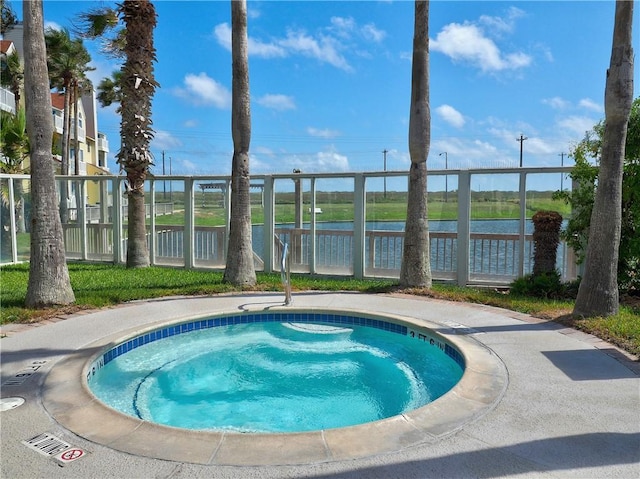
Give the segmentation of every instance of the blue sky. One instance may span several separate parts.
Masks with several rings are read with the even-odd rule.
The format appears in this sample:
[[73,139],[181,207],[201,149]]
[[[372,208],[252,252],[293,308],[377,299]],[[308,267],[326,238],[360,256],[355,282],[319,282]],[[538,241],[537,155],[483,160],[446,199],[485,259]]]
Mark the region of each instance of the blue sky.
[[[451,168],[518,166],[521,134],[525,136],[522,158],[525,166],[560,165],[562,152],[566,166],[572,162],[565,155],[604,114],[603,103],[606,71],[610,57],[615,2],[541,1],[431,1],[430,12],[431,146],[428,166],[433,169],[445,168],[445,155]],[[383,169],[383,150],[387,150],[387,170],[407,170],[410,163],[407,142],[413,26],[413,1],[250,1],[248,5],[249,59],[252,111],[251,171],[255,174],[291,172],[295,167],[310,172],[370,171]],[[162,150],[168,174],[169,157],[173,174],[230,174],[233,147],[230,133],[231,109],[230,3],[226,1],[156,1],[158,23],[154,37],[157,50],[156,78],[160,85],[153,102],[155,173],[162,173]],[[71,27],[76,13],[113,2],[44,1],[45,20],[54,26]],[[114,156],[119,146],[119,118],[112,107],[98,111],[99,129],[109,136],[111,171],[117,172]],[[119,66],[99,52],[99,43],[89,43],[95,69],[90,76],[96,84]],[[636,53],[640,14],[636,12],[634,29]],[[21,17],[21,3],[11,2]]]

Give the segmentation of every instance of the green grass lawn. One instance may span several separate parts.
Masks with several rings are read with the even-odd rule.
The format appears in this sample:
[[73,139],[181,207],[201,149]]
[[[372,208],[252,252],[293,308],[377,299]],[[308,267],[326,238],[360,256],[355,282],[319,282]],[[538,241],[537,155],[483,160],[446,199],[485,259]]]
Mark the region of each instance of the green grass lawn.
[[[518,219],[520,215],[520,206],[517,200],[506,200],[504,201],[472,201],[471,206],[471,219]],[[375,199],[366,203],[366,221],[406,221],[406,200],[399,199],[387,200]],[[354,221],[354,205],[348,201],[338,202],[318,202],[316,206],[323,211],[315,217],[318,221],[329,222]],[[197,226],[223,226],[225,222],[225,209],[213,202],[208,202],[204,207],[196,201],[195,210],[195,221]],[[458,204],[455,197],[446,202],[437,196],[428,202],[430,220],[456,220],[458,216]],[[527,200],[527,214],[529,218],[538,210],[551,210],[558,211],[567,218],[570,211],[567,206],[550,198],[542,197]],[[275,223],[293,223],[295,219],[295,205],[291,202],[275,203]],[[156,217],[156,225],[184,225],[184,211],[172,214]],[[264,208],[260,205],[255,203],[252,207],[252,223],[257,224],[264,224]],[[303,222],[310,222],[309,203],[303,205]]]
[[[61,313],[110,306],[129,301],[175,295],[207,295],[231,292],[240,290],[222,282],[223,272],[154,267],[128,270],[121,265],[69,263],[69,272],[76,299],[74,306],[41,310],[31,310],[24,308],[28,279],[29,266],[25,264],[0,267],[0,278],[2,285],[0,292],[0,324],[16,322],[32,322]],[[490,289],[466,288],[436,283],[431,290],[405,290],[406,293],[429,296],[454,301],[462,301],[492,305],[560,322],[593,334],[617,345],[636,355],[640,355],[640,310],[622,306],[619,314],[611,318],[577,319],[570,316],[573,305],[571,301],[544,300],[501,293]],[[331,291],[355,291],[373,293],[397,291],[397,283],[390,280],[356,280],[348,278],[325,278],[306,275],[293,275],[291,280],[294,291],[314,290]],[[282,291],[280,275],[258,273],[258,285],[251,291]]]

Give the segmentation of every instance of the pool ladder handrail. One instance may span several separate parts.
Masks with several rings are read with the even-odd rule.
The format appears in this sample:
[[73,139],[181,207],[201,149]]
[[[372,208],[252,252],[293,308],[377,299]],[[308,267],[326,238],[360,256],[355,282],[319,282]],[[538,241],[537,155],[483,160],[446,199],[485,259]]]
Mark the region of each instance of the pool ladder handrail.
[[281,278],[284,289],[285,295],[285,306],[292,304],[291,286],[290,279],[290,257],[288,249],[288,243],[284,243],[283,247],[283,251],[281,263]]

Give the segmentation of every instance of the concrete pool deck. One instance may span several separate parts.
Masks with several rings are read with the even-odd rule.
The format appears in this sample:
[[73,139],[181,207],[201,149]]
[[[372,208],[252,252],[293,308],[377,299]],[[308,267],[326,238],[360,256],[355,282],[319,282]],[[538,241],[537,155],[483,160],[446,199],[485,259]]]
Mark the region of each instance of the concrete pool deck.
[[[291,446],[291,438],[278,436],[243,443],[233,451],[232,460],[224,461],[211,451],[210,436],[196,432],[182,432],[182,437],[163,434],[143,423],[135,427],[140,434],[132,441],[140,452],[120,452],[127,436],[117,429],[119,418],[83,414],[81,379],[76,377],[78,361],[97,353],[102,342],[136,329],[142,330],[160,322],[182,320],[220,312],[267,309],[283,305],[283,294],[251,294],[162,299],[129,303],[116,308],[81,313],[36,325],[3,325],[1,342],[1,398],[25,398],[24,405],[1,412],[1,447],[0,477],[13,478],[270,478],[327,477],[350,478],[504,477],[640,477],[640,364],[610,345],[589,335],[525,315],[495,308],[407,296],[309,292],[294,294],[294,307],[359,310],[414,319],[483,345],[498,357],[505,367],[503,384],[478,384],[499,394],[465,419],[448,423],[447,427],[410,433],[394,419],[340,438],[340,446],[326,433],[323,451],[305,435],[299,441],[309,454],[298,465],[298,458],[279,459]],[[45,433],[83,451],[79,459],[60,462],[28,447],[22,442]],[[164,448],[172,451],[162,459],[149,458],[144,452]],[[460,410],[430,412],[436,418],[454,418]],[[389,438],[397,443],[394,449],[379,447]]]

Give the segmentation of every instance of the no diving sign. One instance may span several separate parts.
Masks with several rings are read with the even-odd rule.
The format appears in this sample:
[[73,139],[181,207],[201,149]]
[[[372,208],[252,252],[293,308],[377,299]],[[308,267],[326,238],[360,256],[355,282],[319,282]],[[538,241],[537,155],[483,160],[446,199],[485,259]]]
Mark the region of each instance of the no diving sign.
[[56,459],[60,465],[65,465],[82,457],[85,455],[85,451],[81,449],[77,448],[69,448],[55,456],[55,460]]

